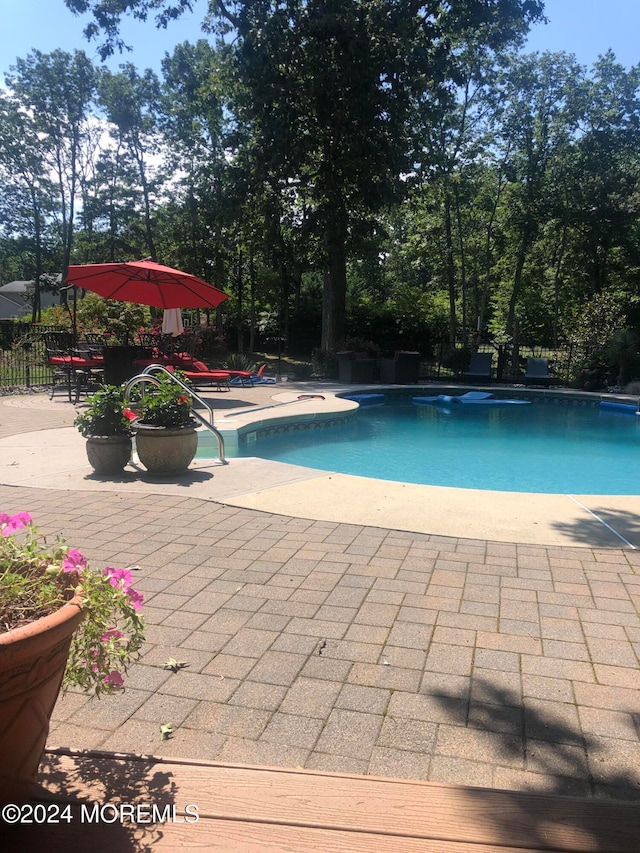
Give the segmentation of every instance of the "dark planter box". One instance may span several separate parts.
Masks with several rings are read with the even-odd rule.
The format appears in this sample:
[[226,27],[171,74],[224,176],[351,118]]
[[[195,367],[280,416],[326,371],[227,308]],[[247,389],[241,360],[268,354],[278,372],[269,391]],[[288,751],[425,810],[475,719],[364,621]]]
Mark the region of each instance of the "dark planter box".
[[356,383],[369,383],[377,380],[377,364],[376,359],[368,358],[357,358],[351,353],[337,353],[338,367],[338,381],[345,384]]

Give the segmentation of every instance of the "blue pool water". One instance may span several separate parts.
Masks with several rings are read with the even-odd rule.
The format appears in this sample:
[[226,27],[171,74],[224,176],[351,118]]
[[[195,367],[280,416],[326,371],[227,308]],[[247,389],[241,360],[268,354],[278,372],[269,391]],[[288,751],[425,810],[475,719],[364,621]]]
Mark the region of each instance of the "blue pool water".
[[352,421],[344,425],[262,438],[240,448],[237,455],[254,456],[324,470],[411,483],[506,491],[584,494],[640,494],[640,417],[602,411],[598,407],[551,404],[507,406],[416,406],[407,401],[359,411]]

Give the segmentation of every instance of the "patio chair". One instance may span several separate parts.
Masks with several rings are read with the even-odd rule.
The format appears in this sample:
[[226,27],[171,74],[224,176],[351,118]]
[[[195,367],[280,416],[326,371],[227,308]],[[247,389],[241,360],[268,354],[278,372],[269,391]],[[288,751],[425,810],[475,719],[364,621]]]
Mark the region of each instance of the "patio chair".
[[229,371],[210,367],[205,363],[185,353],[174,354],[170,364],[165,365],[169,371],[181,370],[187,378],[197,387],[203,385],[215,385],[218,391],[224,390],[229,392],[231,375]]
[[238,371],[228,370],[232,377],[230,381],[232,385],[244,385],[247,381],[250,385],[259,384],[276,384],[276,377],[264,377],[264,371],[267,365],[263,363],[255,374],[250,371]]
[[257,373],[251,375],[251,379],[252,383],[257,384],[275,384],[277,380],[275,376],[265,376],[264,373],[267,364],[262,364],[258,369]]
[[103,380],[103,359],[87,349],[73,348],[73,336],[65,333],[46,333],[44,338],[47,362],[52,371],[52,385],[50,399],[52,399],[58,387],[63,386],[68,394],[69,401],[72,402],[72,389],[75,389],[75,403],[79,402],[80,392],[100,384]]
[[46,357],[47,363],[51,370],[52,381],[50,399],[52,399],[58,388],[62,387],[68,393],[69,401],[71,403],[71,372],[70,365],[65,361],[68,354],[68,349],[62,347],[59,340],[49,335],[45,335],[43,338],[45,346]]
[[470,363],[468,371],[464,373],[464,378],[472,382],[491,382],[492,374],[492,367],[493,353],[483,353],[475,352],[471,354]]
[[221,391],[230,391],[230,377],[225,371],[203,371],[201,372],[185,371],[185,376],[193,383],[196,388],[202,385],[216,386],[216,390]]
[[143,349],[152,349],[156,348],[160,339],[160,334],[151,332],[138,332],[136,336],[138,342]]
[[556,380],[549,374],[549,358],[544,358],[528,357],[524,381],[525,386],[535,385],[548,387]]

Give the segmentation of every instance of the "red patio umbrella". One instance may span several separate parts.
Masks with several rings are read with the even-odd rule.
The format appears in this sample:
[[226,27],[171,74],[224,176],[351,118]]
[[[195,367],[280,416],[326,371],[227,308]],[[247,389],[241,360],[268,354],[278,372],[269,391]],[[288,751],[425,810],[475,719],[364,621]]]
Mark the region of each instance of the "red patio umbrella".
[[137,261],[69,266],[66,278],[67,283],[72,284],[110,299],[148,305],[160,308],[215,308],[229,295],[201,279],[188,273],[155,263],[149,260]]

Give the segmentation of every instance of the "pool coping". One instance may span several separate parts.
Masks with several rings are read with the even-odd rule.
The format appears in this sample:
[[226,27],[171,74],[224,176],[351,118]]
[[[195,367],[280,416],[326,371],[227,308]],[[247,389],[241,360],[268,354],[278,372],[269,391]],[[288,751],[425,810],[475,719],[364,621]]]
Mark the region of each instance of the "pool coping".
[[[170,482],[151,481],[140,466],[129,465],[120,479],[98,478],[88,466],[82,437],[69,426],[33,433],[24,422],[0,442],[0,481],[5,484],[68,490],[119,491],[126,489],[127,493],[187,495],[232,506],[309,519],[472,539],[549,546],[640,549],[640,495],[622,496],[513,493],[417,485],[345,475],[249,457],[233,460],[224,467],[216,460],[196,459],[186,476]],[[417,386],[422,393],[433,387],[443,394],[448,387],[461,394],[470,386],[437,385],[407,386],[331,386],[302,383],[290,388],[284,384],[246,391],[243,398],[254,402],[254,410],[242,415],[246,427],[266,419],[255,401],[282,400],[311,389],[326,399],[306,402],[300,414],[316,422],[335,414],[336,399],[340,401],[338,411],[349,411],[340,395],[374,392],[408,393]],[[596,404],[601,399],[629,401],[624,395],[600,395],[544,389],[539,394],[569,396]],[[266,420],[288,426],[292,413],[272,411]],[[524,389],[491,385],[492,392],[523,393]],[[217,408],[216,426],[225,422],[225,415]],[[221,406],[223,397],[210,397]],[[46,399],[37,404],[49,409]]]
[[[327,521],[356,523],[451,536],[532,544],[636,548],[640,548],[640,496],[503,492],[410,484],[360,477],[332,472],[320,472],[311,485],[303,481],[276,486],[265,493],[258,492],[234,499],[234,505]],[[345,403],[344,396],[387,393],[396,396],[415,396],[415,392],[459,395],[471,390],[489,391],[497,395],[550,402],[571,400],[578,405],[598,406],[602,402],[636,402],[628,395],[613,393],[597,393],[555,388],[537,389],[498,385],[462,385],[431,383],[417,386],[395,385],[391,386],[363,385],[326,389],[325,411],[302,412],[282,418],[272,411],[270,418],[261,417],[258,425],[248,414],[242,427],[248,432],[256,429],[280,431],[304,422],[313,426],[321,416],[330,421],[331,400]]]

